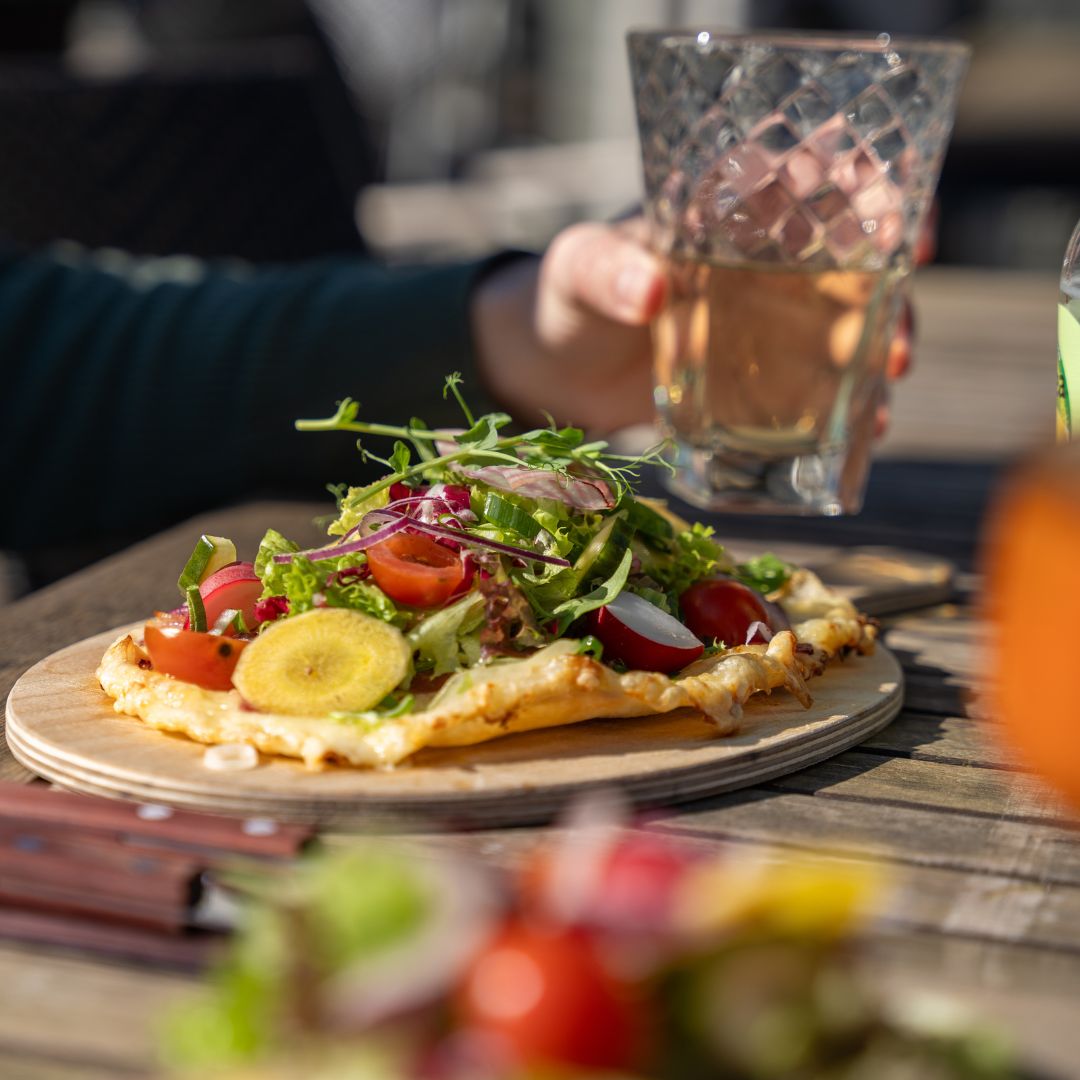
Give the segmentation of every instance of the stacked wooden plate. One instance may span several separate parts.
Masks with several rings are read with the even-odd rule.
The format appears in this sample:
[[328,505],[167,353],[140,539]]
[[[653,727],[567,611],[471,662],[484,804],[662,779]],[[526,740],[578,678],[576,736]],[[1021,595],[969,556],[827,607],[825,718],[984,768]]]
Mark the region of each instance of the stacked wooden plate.
[[119,630],[98,635],[51,655],[30,669],[13,688],[7,704],[7,740],[15,756],[30,770],[71,790],[206,811],[333,825],[406,825],[413,819],[479,827],[547,821],[583,790],[613,786],[638,806],[672,804],[753,785],[817,762],[859,743],[886,725],[901,708],[903,679],[899,665],[887,650],[837,663],[810,685],[815,704],[807,711],[785,693],[751,699],[740,734],[719,738],[701,716],[683,713],[628,720],[602,720],[511,736],[469,748],[422,751],[407,765],[388,772],[332,767],[316,773],[291,760],[264,757],[255,769],[226,773],[209,770],[203,762],[205,748],[184,738],[148,730],[139,721],[116,713],[94,677],[98,661]]

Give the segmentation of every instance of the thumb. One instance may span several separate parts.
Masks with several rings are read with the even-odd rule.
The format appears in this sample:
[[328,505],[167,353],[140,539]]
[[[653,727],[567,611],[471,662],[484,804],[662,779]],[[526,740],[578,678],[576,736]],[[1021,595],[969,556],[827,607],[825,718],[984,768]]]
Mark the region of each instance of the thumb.
[[664,302],[666,282],[659,260],[638,243],[611,226],[597,223],[584,223],[567,228],[554,239],[545,256],[542,273],[546,286],[562,299],[621,323],[643,325],[655,317]]

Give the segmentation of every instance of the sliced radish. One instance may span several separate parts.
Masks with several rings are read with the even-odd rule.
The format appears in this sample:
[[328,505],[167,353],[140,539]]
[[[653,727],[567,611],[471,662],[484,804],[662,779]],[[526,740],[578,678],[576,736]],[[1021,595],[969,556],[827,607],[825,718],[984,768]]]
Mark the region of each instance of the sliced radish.
[[590,630],[604,644],[604,660],[620,660],[632,669],[670,672],[680,669],[699,657],[704,652],[704,645],[687,627],[655,605],[632,593],[622,593],[613,601],[590,615]]
[[773,635],[773,631],[767,623],[760,621],[756,621],[751,623],[747,630],[745,644],[749,645],[754,644],[768,644],[772,639]]
[[790,621],[781,605],[777,602],[762,598],[761,603],[766,613],[768,626],[774,633],[791,629]]
[[210,575],[199,587],[206,613],[207,625],[212,626],[226,609],[235,609],[240,611],[247,626],[253,629],[259,621],[255,615],[255,607],[263,588],[251,562],[238,562],[225,567]]

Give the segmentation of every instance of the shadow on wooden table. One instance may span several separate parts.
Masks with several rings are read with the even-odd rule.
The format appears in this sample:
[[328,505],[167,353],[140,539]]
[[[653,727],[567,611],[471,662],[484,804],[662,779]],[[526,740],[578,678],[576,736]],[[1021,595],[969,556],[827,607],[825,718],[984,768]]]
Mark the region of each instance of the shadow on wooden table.
[[[982,520],[1006,467],[999,463],[893,459],[876,462],[872,467],[863,512],[850,517],[826,518],[725,514],[705,515],[672,498],[672,506],[685,516],[709,521],[722,539],[796,540],[803,543],[843,546],[884,545],[933,553],[953,560],[963,570],[974,569]],[[658,478],[648,478],[649,494],[664,495]]]

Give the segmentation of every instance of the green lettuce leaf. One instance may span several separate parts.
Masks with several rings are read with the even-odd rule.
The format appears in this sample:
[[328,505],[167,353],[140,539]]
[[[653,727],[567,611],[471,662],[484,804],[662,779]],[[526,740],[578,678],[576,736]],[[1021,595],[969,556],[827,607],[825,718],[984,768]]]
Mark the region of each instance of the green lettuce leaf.
[[677,609],[673,607],[671,599],[668,594],[643,584],[629,583],[626,591],[634,593],[670,615],[677,615]]
[[478,592],[471,592],[458,601],[427,616],[408,633],[408,639],[423,667],[436,675],[456,671],[465,663],[474,662],[474,652],[464,640],[484,622],[484,597]]
[[599,584],[582,596],[572,598],[556,606],[553,613],[557,618],[560,634],[578,618],[611,602],[625,588],[634,553],[628,548],[624,553],[616,569],[609,578]]
[[[327,606],[348,608],[362,612],[398,626],[402,625],[408,618],[380,588],[370,581],[349,581],[343,584],[325,585],[322,591],[326,598]],[[352,556],[333,561],[342,564],[337,568],[346,568],[356,556]]]
[[274,554],[298,552],[298,546],[271,528],[262,539],[255,563],[255,571],[263,583],[263,596],[282,595],[289,601],[289,615],[296,615],[318,606],[342,607],[359,611],[395,625],[402,625],[407,619],[390,598],[371,581],[347,577],[342,582],[335,578],[336,572],[356,566],[363,557],[353,553],[315,563],[299,554],[286,564],[273,561]]
[[771,553],[766,553],[734,567],[734,576],[749,586],[764,594],[771,593],[784,585],[794,572],[794,567]]
[[273,529],[268,529],[260,543],[254,563],[254,571],[263,583],[263,597],[286,594],[283,582],[284,574],[289,564],[274,563],[273,556],[279,554],[294,553],[300,550],[298,545]]
[[667,559],[660,558],[653,561],[648,569],[649,574],[670,594],[677,598],[694,582],[718,572],[728,572],[732,565],[722,546],[713,539],[714,529],[696,522],[691,528],[678,533],[675,537],[671,557]]
[[350,487],[341,500],[341,508],[337,519],[330,524],[327,529],[328,534],[343,536],[356,526],[369,511],[386,506],[389,501],[389,489],[385,488],[368,497],[363,497],[364,488]]

